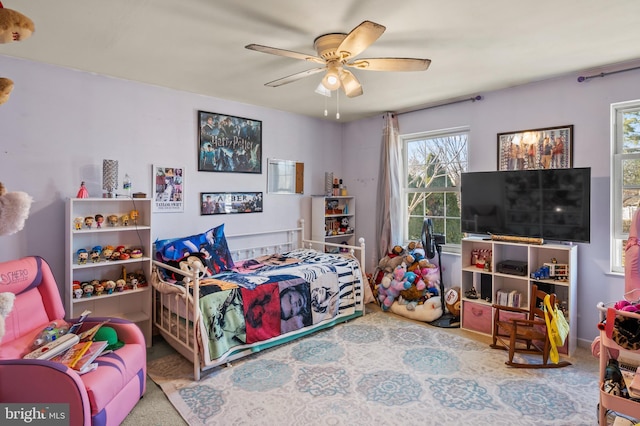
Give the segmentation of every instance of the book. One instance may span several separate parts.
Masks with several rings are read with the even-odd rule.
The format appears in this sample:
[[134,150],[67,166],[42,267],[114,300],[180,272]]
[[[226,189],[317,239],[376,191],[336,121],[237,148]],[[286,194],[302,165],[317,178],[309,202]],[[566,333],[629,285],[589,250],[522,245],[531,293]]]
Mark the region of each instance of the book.
[[95,359],[103,353],[105,349],[108,345],[108,341],[92,341],[91,344],[81,357],[77,361],[72,368],[82,373],[86,372],[85,370],[93,363]]
[[87,342],[81,342],[77,343],[64,352],[52,358],[51,360],[64,364],[71,368],[75,368],[74,367],[80,359],[88,350],[93,343],[94,342],[89,341]]
[[89,329],[82,332],[78,334],[79,337],[81,342],[83,341],[87,341],[92,340],[95,335],[102,325],[103,325],[109,322],[108,318],[107,320],[106,320],[95,325]]

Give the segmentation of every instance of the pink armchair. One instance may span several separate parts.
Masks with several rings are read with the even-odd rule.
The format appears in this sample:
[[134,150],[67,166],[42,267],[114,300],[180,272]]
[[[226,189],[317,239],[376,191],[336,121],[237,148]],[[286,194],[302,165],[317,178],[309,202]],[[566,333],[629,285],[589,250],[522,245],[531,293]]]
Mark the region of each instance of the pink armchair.
[[[26,360],[21,358],[31,351],[31,345],[42,329],[52,322],[62,322],[65,315],[64,309],[56,282],[46,261],[39,257],[27,257],[0,264],[0,292],[10,292],[16,295],[13,309],[6,319],[6,332],[0,343],[0,403],[69,403],[70,425],[119,425],[146,391],[146,345],[143,335],[136,325],[125,320],[110,318],[109,326],[117,330],[118,338],[126,344],[119,349],[97,358],[98,370],[81,375],[59,363],[45,360]],[[85,322],[89,324],[99,322],[105,318],[90,318]]]

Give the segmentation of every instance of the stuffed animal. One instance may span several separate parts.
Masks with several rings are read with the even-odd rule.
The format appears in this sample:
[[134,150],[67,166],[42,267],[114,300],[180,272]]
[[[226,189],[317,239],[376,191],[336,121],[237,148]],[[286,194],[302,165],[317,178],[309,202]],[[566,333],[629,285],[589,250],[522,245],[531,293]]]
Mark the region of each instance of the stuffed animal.
[[431,322],[441,317],[443,313],[441,300],[440,297],[431,297],[422,304],[418,305],[412,310],[408,309],[408,305],[405,305],[399,302],[393,304],[390,309],[393,313],[415,320],[427,322]]
[[21,13],[11,9],[4,8],[0,1],[0,43],[6,43],[23,40],[31,36],[35,29],[33,21],[29,18]]
[[406,264],[402,263],[399,267],[398,265],[391,276],[387,275],[383,278],[379,287],[378,288],[378,299],[383,310],[388,310],[400,294],[401,291],[408,289],[411,285],[409,281],[409,277],[406,277]]
[[10,235],[19,231],[23,228],[25,220],[27,219],[32,200],[30,196],[24,192],[7,192],[4,186],[0,181],[0,235]]
[[460,315],[461,302],[460,291],[460,287],[455,286],[448,290],[445,294],[445,304],[448,311],[455,317],[459,317]]
[[8,78],[0,78],[0,105],[3,104],[8,101],[10,94],[13,90],[14,84],[12,80]]
[[5,333],[5,319],[8,315],[12,309],[15,298],[14,294],[9,292],[0,293],[0,343]]

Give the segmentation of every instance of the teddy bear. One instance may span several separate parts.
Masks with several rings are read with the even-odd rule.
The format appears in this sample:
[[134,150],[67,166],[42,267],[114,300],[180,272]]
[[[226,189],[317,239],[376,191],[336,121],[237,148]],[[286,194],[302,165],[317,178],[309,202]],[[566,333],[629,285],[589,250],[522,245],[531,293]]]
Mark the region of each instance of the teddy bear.
[[28,216],[32,199],[26,192],[7,192],[4,186],[0,181],[0,235],[11,235],[23,229],[24,223]]
[[6,43],[23,40],[31,36],[35,29],[33,21],[29,18],[21,13],[11,9],[4,8],[0,2],[0,43]]
[[0,105],[3,104],[8,101],[10,95],[13,89],[14,85],[13,81],[11,79],[7,78],[0,78]]
[[[4,8],[0,1],[0,43],[6,43],[23,40],[31,36],[35,29],[33,21],[29,18],[19,12],[10,9]],[[13,90],[14,84],[12,80],[8,78],[0,78],[0,105],[8,101],[10,93]]]
[[15,298],[14,294],[9,292],[0,293],[0,343],[5,333],[5,319],[8,315],[12,309]]
[[402,263],[396,267],[392,274],[384,276],[378,288],[378,300],[383,310],[388,310],[399,296],[401,291],[405,290],[411,287],[412,283],[412,278],[406,274],[406,264]]

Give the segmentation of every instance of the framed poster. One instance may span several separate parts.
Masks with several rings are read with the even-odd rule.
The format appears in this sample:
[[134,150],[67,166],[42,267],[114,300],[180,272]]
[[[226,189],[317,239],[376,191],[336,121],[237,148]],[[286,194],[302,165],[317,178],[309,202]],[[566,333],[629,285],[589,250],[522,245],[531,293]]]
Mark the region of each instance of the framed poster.
[[262,153],[262,121],[202,111],[198,111],[198,171],[245,173],[262,173],[261,157]]
[[201,203],[201,215],[229,214],[242,213],[249,213],[262,212],[263,198],[263,192],[203,192],[200,193]]
[[183,198],[184,188],[184,182],[183,167],[166,167],[153,165],[153,180],[154,184],[153,193],[153,212],[184,212],[184,202]]
[[559,169],[572,168],[573,140],[573,125],[543,128],[504,133],[498,133],[498,170]]

